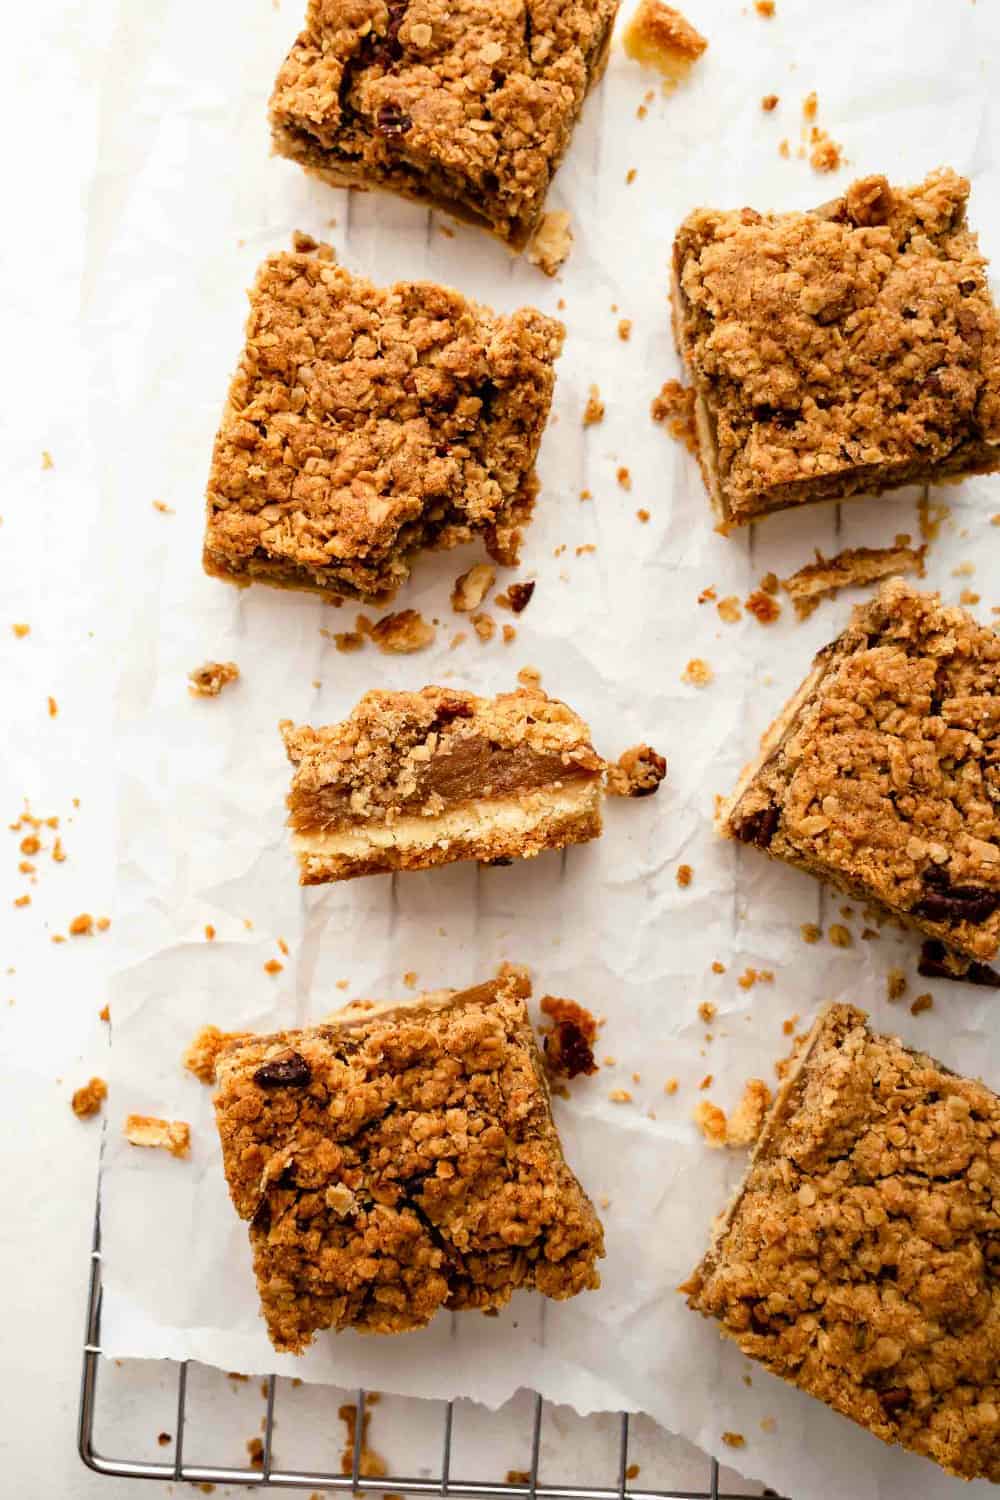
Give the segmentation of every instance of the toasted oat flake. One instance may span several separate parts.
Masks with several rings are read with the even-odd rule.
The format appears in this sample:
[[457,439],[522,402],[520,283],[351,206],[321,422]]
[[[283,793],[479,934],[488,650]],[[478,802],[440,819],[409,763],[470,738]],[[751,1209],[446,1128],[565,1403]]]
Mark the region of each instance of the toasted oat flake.
[[692,658],[687,664],[682,675],[682,681],[690,685],[701,688],[710,684],[714,677],[714,672],[708,663],[700,658]]
[[137,1146],[164,1149],[176,1157],[186,1157],[190,1148],[190,1125],[183,1121],[172,1121],[129,1113],[124,1122],[124,1134],[129,1143]]

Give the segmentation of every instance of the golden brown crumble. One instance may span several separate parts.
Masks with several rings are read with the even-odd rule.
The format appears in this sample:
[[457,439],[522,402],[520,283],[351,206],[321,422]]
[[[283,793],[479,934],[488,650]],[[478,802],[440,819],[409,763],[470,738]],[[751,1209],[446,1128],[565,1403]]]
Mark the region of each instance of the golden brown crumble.
[[371,629],[371,639],[381,652],[388,654],[407,654],[422,650],[432,644],[435,638],[435,628],[423,618],[418,611],[409,609],[383,616]]
[[744,608],[757,619],[759,623],[766,626],[774,623],[779,617],[781,613],[781,604],[770,594],[760,589],[753,592],[744,602]]
[[701,590],[697,597],[697,604],[702,605],[708,602],[714,602],[717,596],[715,587],[711,585]]
[[733,594],[718,601],[717,606],[717,611],[723,622],[731,624],[739,622],[742,617],[742,613],[739,598]]
[[693,871],[691,866],[687,864],[681,864],[678,868],[676,874],[676,881],[678,885],[683,888],[687,888],[691,885],[693,877]]
[[429,281],[379,288],[322,258],[318,250],[281,253],[263,263],[252,292],[245,347],[224,411],[209,477],[204,561],[208,572],[241,584],[257,581],[318,591],[328,597],[390,598],[409,574],[412,560],[422,548],[450,548],[481,534],[497,561],[515,560],[520,525],[528,518],[537,488],[532,469],[551,400],[554,362],[562,346],[563,325],[526,307],[505,318]]
[[677,1092],[679,1085],[678,1081],[676,1077],[671,1077],[666,1080],[664,1086],[664,1093],[669,1096],[673,1096]]
[[219,1056],[216,1108],[227,1178],[236,1209],[247,1220],[264,1315],[276,1349],[301,1351],[320,1328],[348,1326],[388,1334],[424,1325],[439,1308],[495,1310],[521,1286],[561,1299],[599,1285],[595,1261],[603,1254],[602,1227],[563,1158],[548,1103],[544,1071],[524,1007],[531,989],[523,971],[507,969],[492,982],[461,993],[446,992],[328,1021],[317,1028],[238,1042]]
[[886,1442],[902,1444],[966,1478],[1000,1478],[1000,1390],[996,1375],[1000,1296],[993,1269],[994,1204],[1000,1191],[1000,1100],[980,1083],[964,1079],[892,1038],[871,1033],[860,1011],[839,1004],[825,1011],[793,1062],[757,1145],[751,1168],[700,1266],[683,1288],[692,1307],[717,1319],[742,1352],[859,1423]]
[[632,320],[627,318],[623,318],[619,320],[617,327],[617,333],[620,340],[625,342],[630,341],[633,324]]
[[933,1007],[933,996],[929,993],[924,993],[915,997],[910,1007],[910,1011],[913,1016],[917,1016]]
[[846,631],[819,655],[800,702],[787,709],[765,739],[767,764],[751,770],[738,793],[726,825],[730,833],[836,883],[842,889],[898,916],[972,961],[990,962],[1000,947],[1000,795],[995,785],[997,703],[1000,698],[1000,637],[960,610],[895,578],[884,584],[875,600],[857,610]]
[[828,934],[831,944],[840,948],[848,948],[853,946],[853,938],[848,928],[842,924],[831,924]]
[[618,467],[616,474],[616,478],[619,485],[627,491],[631,491],[632,483],[630,471],[627,466],[622,465]]
[[801,925],[800,930],[801,935],[804,942],[811,945],[817,943],[820,939],[822,935],[821,929],[817,924],[811,923],[806,923]]
[[630,1091],[619,1088],[609,1091],[608,1096],[608,1101],[617,1104],[625,1104],[633,1102],[633,1097]]
[[224,1032],[214,1025],[208,1024],[199,1029],[183,1054],[182,1066],[207,1086],[215,1083],[215,1067],[217,1058],[222,1049],[233,1041],[239,1039],[244,1033]]
[[72,1097],[71,1103],[73,1111],[79,1118],[88,1118],[99,1112],[108,1092],[107,1084],[102,1078],[94,1076],[90,1079],[88,1083],[75,1091]]
[[166,1120],[129,1113],[124,1122],[124,1134],[129,1143],[140,1147],[163,1148],[176,1157],[183,1158],[189,1154],[190,1142],[190,1128],[187,1122]]
[[26,638],[30,633],[31,626],[26,623],[14,623],[11,627],[13,633],[16,638],[21,639]]
[[517,680],[523,687],[529,690],[536,690],[540,688],[542,679],[539,669],[531,665],[526,665],[517,672]]
[[601,399],[601,393],[597,386],[591,386],[583,413],[583,427],[590,428],[600,422],[604,422],[604,403]]
[[573,1078],[580,1075],[591,1075],[599,1071],[592,1049],[598,1033],[598,1022],[591,1012],[574,1000],[547,995],[540,1000],[540,1011],[552,1022],[551,1027],[542,1027],[543,1053],[547,1073],[554,1078]]
[[779,95],[771,93],[764,96],[761,101],[761,108],[766,112],[771,112],[775,110],[779,103]]
[[525,27],[523,13],[461,0],[417,0],[403,12],[386,8],[381,0],[360,0],[350,11],[332,0],[309,0],[305,24],[278,75],[270,106],[274,148],[335,186],[382,187],[431,204],[492,231],[519,250],[529,241],[543,212],[547,186],[566,149],[587,92],[603,72],[617,0],[562,0],[532,15],[532,26]]
[[789,505],[991,469],[1000,465],[1000,327],[976,239],[965,224],[969,182],[943,168],[913,188],[892,188],[883,176],[856,181],[841,198],[813,213],[762,215],[752,210],[696,210],[682,225],[675,242],[675,323],[678,341],[695,385],[705,474],[719,521],[728,526]]
[[659,0],[640,0],[623,35],[624,47],[628,56],[640,64],[655,67],[672,86],[681,82],[708,47],[707,39],[678,11]]
[[505,645],[511,644],[516,638],[517,632],[515,626],[508,624],[503,624],[502,629],[502,640]]
[[690,685],[701,688],[707,686],[713,681],[714,673],[709,664],[701,658],[692,658],[687,664],[682,675],[682,681]]
[[625,750],[616,763],[607,765],[607,788],[609,795],[629,797],[645,797],[656,793],[667,772],[667,761],[648,744],[642,743]]
[[174,508],[165,502],[155,499],[152,503],[153,508],[159,513],[165,515],[171,515],[175,514]]
[[649,523],[650,518],[650,511],[644,507],[640,507],[636,512],[637,519],[643,524]]
[[[721,1435],[722,1442],[731,1448],[744,1448],[746,1441],[744,1434],[732,1431],[723,1431]],[[774,0],[756,0],[758,10],[765,15],[772,15],[774,11]],[[768,5],[766,10],[761,8]]]
[[651,416],[653,421],[665,425],[671,436],[685,446],[692,455],[698,458],[699,452],[695,418],[695,392],[693,387],[687,387],[672,379],[664,382],[659,393],[651,402]]
[[904,996],[908,987],[908,981],[905,973],[901,968],[893,967],[888,972],[886,978],[886,997],[889,1002],[895,1002]]
[[844,587],[868,584],[888,577],[911,572],[922,578],[925,573],[926,544],[915,548],[910,546],[910,536],[901,532],[892,547],[846,549],[828,559],[816,548],[816,562],[804,566],[780,582],[791,597],[796,613],[800,619],[808,618],[823,597],[834,595]]
[[533,237],[526,248],[527,259],[542,270],[549,277],[555,276],[570,254],[574,239],[569,211],[559,210],[544,214]]
[[235,662],[215,662],[209,661],[189,673],[189,692],[194,696],[211,697],[218,696],[226,685],[237,680],[241,674]]
[[68,929],[71,936],[92,936],[94,928],[94,919],[90,913],[81,913],[71,920]]
[[496,576],[495,569],[489,564],[477,563],[456,579],[451,595],[451,604],[454,611],[462,613],[476,610],[493,586]]

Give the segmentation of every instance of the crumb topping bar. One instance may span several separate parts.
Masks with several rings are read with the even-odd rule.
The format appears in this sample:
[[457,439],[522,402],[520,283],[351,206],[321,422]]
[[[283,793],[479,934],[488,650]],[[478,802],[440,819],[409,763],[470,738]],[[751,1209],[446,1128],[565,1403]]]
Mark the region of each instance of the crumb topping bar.
[[551,1112],[545,1074],[525,1008],[532,989],[524,971],[505,966],[495,980],[464,991],[423,995],[399,1004],[357,1003],[316,1028],[237,1040],[217,1060],[216,1112],[226,1175],[235,1208],[248,1223],[262,1310],[275,1348],[300,1353],[319,1329],[349,1327],[368,1333],[396,1333],[425,1325],[440,1308],[497,1310],[521,1287],[561,1300],[600,1285],[596,1262],[604,1254],[601,1223],[564,1158]]
[[901,1444],[965,1478],[1000,1480],[1000,1284],[997,1279],[1000,1184],[1000,1099],[982,1083],[957,1076],[929,1057],[868,1029],[863,1011],[837,1004],[822,1014],[782,1087],[756,1147],[748,1174],[715,1233],[709,1252],[684,1288],[691,1307],[717,1320],[745,1355],[859,1423],[885,1442]]
[[758,759],[748,767],[720,818],[723,832],[832,882],[859,898],[873,901],[966,959],[989,963],[1000,948],[1000,637],[964,612],[895,578],[885,583],[874,600],[858,608],[844,633],[817,655],[810,675],[768,731]]
[[749,208],[726,212],[699,208],[683,222],[674,244],[673,306],[676,341],[694,381],[700,462],[721,525],[734,525],[791,505],[996,470],[1000,465],[1000,329],[976,235],[965,224],[969,182],[949,169],[939,169],[914,188],[894,188],[880,175],[858,180],[842,197],[814,212],[763,215]]
[[296,250],[270,257],[259,270],[250,300],[245,346],[217,435],[208,486],[204,565],[210,574],[241,584],[253,582],[384,601],[408,578],[414,555],[424,548],[449,548],[482,534],[493,557],[506,564],[516,561],[519,527],[530,515],[536,489],[534,462],[548,414],[563,325],[528,307],[505,318],[433,282],[411,282],[380,288],[332,263],[330,249],[299,235]]
[[303,885],[395,870],[418,869],[463,859],[507,861],[600,836],[605,765],[592,747],[588,726],[564,704],[537,689],[523,689],[488,700],[449,688],[427,687],[416,693],[373,691],[365,695],[345,722],[319,729],[282,723],[286,750],[295,769],[287,805]]
[[603,71],[619,0],[518,0],[505,6],[473,0],[309,0],[305,25],[278,75],[270,106],[274,149],[337,187],[385,188],[444,209],[462,219],[487,228],[516,249],[524,249],[539,224],[549,183],[567,148],[586,95]]

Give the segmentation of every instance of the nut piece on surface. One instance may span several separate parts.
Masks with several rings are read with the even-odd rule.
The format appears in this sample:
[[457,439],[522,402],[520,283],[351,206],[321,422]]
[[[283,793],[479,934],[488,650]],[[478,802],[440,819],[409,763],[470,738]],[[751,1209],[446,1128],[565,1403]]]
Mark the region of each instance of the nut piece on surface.
[[126,1139],[135,1146],[161,1148],[166,1150],[176,1157],[188,1156],[190,1144],[190,1128],[188,1122],[168,1120],[131,1114],[126,1117],[123,1128]]
[[607,770],[607,788],[610,795],[626,797],[645,797],[656,793],[667,772],[667,760],[644,742],[622,752],[616,764],[609,764]]
[[237,680],[241,674],[235,662],[218,662],[208,661],[188,674],[190,683],[189,690],[192,696],[209,697],[218,696],[226,685]]
[[470,612],[477,609],[495,582],[495,569],[489,564],[477,563],[456,579],[451,595],[452,609],[457,612]]
[[95,1115],[100,1109],[103,1101],[107,1096],[108,1090],[106,1082],[102,1079],[95,1076],[90,1079],[88,1083],[75,1091],[71,1101],[73,1112],[80,1118],[86,1118]]
[[405,654],[423,650],[435,640],[435,629],[416,610],[408,609],[385,616],[374,625],[371,632],[371,639],[384,654]]
[[624,45],[627,55],[638,63],[655,67],[671,84],[676,85],[687,77],[693,65],[707,49],[707,39],[678,11],[658,0],[640,0],[624,34]]
[[573,240],[570,213],[564,210],[557,210],[544,215],[534,236],[527,248],[527,258],[548,276],[554,277],[569,255]]

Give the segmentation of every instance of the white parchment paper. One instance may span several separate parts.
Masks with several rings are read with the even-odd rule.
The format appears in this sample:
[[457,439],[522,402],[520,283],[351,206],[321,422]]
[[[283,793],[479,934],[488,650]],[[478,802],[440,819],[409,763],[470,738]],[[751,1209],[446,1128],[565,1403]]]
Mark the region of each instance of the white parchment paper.
[[[767,570],[785,573],[823,551],[917,533],[916,492],[787,514],[728,541],[715,534],[694,461],[649,421],[649,399],[677,369],[665,293],[671,234],[692,205],[808,207],[870,170],[909,182],[943,161],[973,176],[972,214],[987,251],[1000,256],[999,132],[989,100],[1000,79],[998,12],[987,4],[781,0],[770,23],[726,0],[692,0],[691,14],[712,42],[688,85],[669,97],[615,46],[606,80],[589,105],[549,204],[571,210],[577,243],[555,283],[484,236],[390,197],[334,193],[268,153],[265,104],[273,75],[302,18],[294,0],[152,0],[122,8],[105,73],[102,166],[93,192],[85,316],[121,671],[117,703],[119,830],[118,971],[113,994],[113,1119],[104,1170],[104,1347],[111,1355],[188,1357],[232,1368],[497,1404],[526,1384],[581,1411],[639,1409],[716,1453],[723,1430],[743,1432],[747,1446],[726,1459],[799,1500],[956,1495],[960,1488],[924,1461],[891,1451],[813,1401],[754,1370],[676,1295],[744,1163],[706,1149],[691,1119],[702,1077],[713,1074],[708,1096],[731,1107],[749,1076],[772,1077],[787,1017],[810,1018],[825,999],[847,998],[956,1068],[1000,1084],[994,995],[936,984],[934,1010],[917,1017],[884,1001],[887,968],[902,963],[917,994],[916,943],[897,934],[864,943],[856,910],[853,948],[804,947],[799,924],[838,921],[840,903],[809,880],[715,839],[713,796],[729,789],[766,723],[856,601],[845,594],[800,625],[787,605],[776,625],[724,624],[701,590],[744,597]],[[274,1356],[257,1313],[245,1231],[229,1207],[207,1091],[180,1069],[180,1054],[198,1025],[268,1028],[309,1021],[351,995],[399,996],[408,969],[425,988],[474,982],[506,958],[530,964],[538,993],[571,994],[607,1018],[599,1048],[608,1065],[555,1106],[570,1161],[603,1212],[608,1244],[601,1291],[561,1306],[523,1295],[498,1319],[440,1316],[427,1331],[391,1340],[322,1336],[303,1359]],[[513,646],[469,640],[452,652],[448,585],[480,553],[472,547],[424,561],[396,603],[441,620],[436,646],[413,658],[339,654],[320,629],[349,629],[353,610],[262,588],[240,593],[200,573],[203,482],[226,385],[240,349],[247,287],[262,256],[287,244],[295,227],[332,240],[346,266],[380,280],[432,276],[507,311],[527,301],[563,316],[569,332],[540,461],[542,495],[517,576],[538,580]],[[529,663],[588,719],[606,755],[645,737],[669,757],[669,777],[655,800],[609,804],[601,842],[504,869],[459,868],[300,892],[283,825],[288,774],[276,722],[339,720],[367,687],[447,682],[493,693]],[[1000,482],[983,480],[941,492],[951,511],[929,553],[929,580],[949,601],[973,587],[984,618],[997,599]],[[129,1110],[190,1120],[194,1145],[190,1162],[125,1146],[116,1125]],[[817,90],[820,124],[842,143],[851,165],[824,179],[797,157],[803,96]],[[214,702],[189,698],[185,674],[208,657],[239,662],[241,682]],[[608,403],[604,424],[583,431],[580,417],[592,381]],[[700,691],[680,679],[691,656],[709,661],[715,680]],[[774,971],[773,984],[737,985],[747,965]],[[277,978],[263,971],[282,938],[291,952]],[[698,1002],[719,1007],[708,1041]],[[679,862],[694,867],[689,889],[676,884]]]

